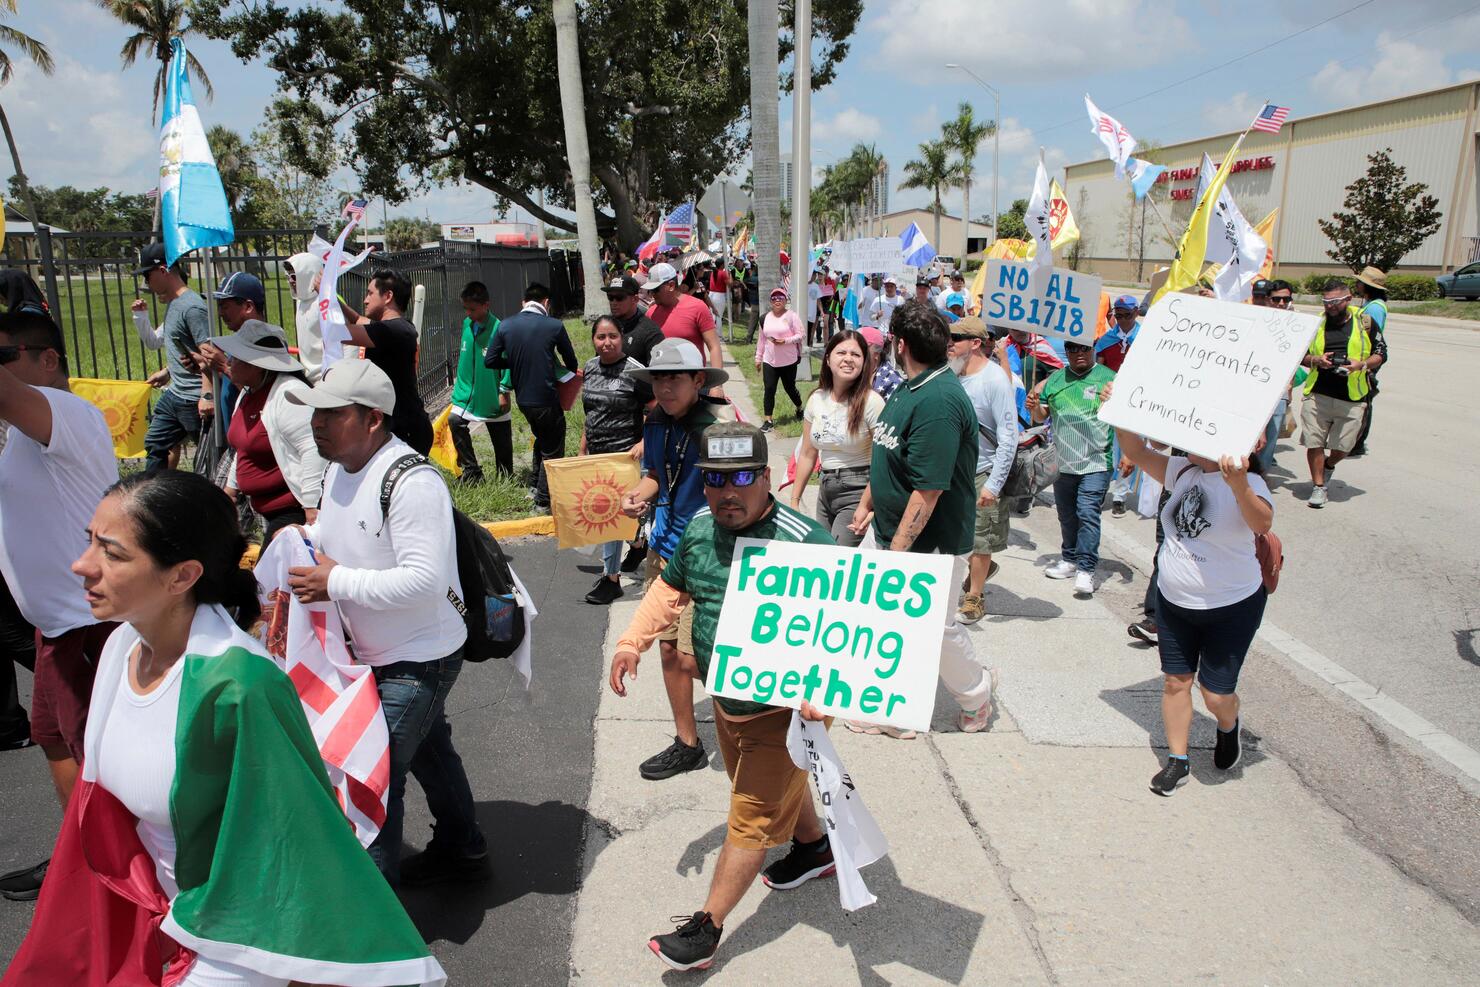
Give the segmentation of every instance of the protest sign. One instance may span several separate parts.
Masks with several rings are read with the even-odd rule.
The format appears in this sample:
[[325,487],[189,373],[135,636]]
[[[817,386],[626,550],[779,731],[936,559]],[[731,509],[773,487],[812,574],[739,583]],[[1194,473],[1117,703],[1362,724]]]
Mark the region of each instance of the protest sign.
[[827,260],[827,266],[833,271],[853,271],[852,260],[852,242],[835,238],[831,246],[831,252]]
[[1280,394],[1285,391],[1317,328],[1319,318],[1299,312],[1219,301],[1192,295],[1168,294],[1150,308],[1116,377],[1111,399],[1099,409],[1099,418],[1113,425],[1215,460],[1224,455],[1247,456],[1265,428]]
[[736,542],[736,554],[716,632],[705,686],[711,695],[794,708],[806,701],[828,714],[909,729],[928,730],[935,696],[940,646],[949,602],[952,559],[948,556],[890,552],[741,538]]
[[1045,266],[1035,269],[1030,261],[989,259],[985,294],[982,305],[982,318],[986,323],[1093,345],[1096,334],[1096,319],[1102,282],[1099,277],[1069,270]]
[[899,237],[856,238],[852,243],[851,256],[855,271],[862,273],[899,273],[904,265]]

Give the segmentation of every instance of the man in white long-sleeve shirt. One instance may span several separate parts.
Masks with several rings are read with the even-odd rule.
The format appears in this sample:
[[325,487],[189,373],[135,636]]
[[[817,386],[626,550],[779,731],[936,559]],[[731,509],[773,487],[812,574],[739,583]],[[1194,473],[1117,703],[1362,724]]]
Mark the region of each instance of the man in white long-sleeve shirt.
[[[319,564],[290,570],[290,586],[303,602],[333,601],[338,605],[357,660],[373,667],[390,733],[390,785],[386,820],[369,851],[392,886],[481,879],[488,876],[486,842],[477,824],[470,787],[444,713],[445,700],[460,672],[467,629],[452,600],[463,595],[457,572],[451,498],[439,473],[428,465],[415,465],[392,480],[388,508],[382,509],[382,492],[388,471],[415,451],[386,428],[397,398],[389,377],[371,362],[348,360],[337,363],[312,390],[291,393],[288,401],[314,408],[312,426],[320,454],[329,462],[317,521],[300,529],[313,546]],[[434,820],[433,835],[425,851],[401,863],[405,778],[409,769],[424,790]]]

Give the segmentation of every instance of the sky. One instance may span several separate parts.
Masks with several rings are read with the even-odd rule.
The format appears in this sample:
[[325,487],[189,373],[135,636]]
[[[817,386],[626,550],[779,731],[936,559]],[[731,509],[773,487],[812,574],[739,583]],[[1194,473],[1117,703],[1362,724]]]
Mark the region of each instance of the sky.
[[[1301,3],[1213,0],[868,0],[835,83],[812,95],[812,162],[815,168],[842,159],[856,142],[873,143],[891,164],[890,209],[928,204],[928,192],[897,190],[904,166],[966,100],[980,119],[994,117],[992,97],[964,72],[944,65],[960,63],[997,88],[1001,96],[999,208],[1028,195],[1040,146],[1050,170],[1104,156],[1083,109],[1085,92],[1141,140],[1165,144],[1243,128],[1267,99],[1290,108],[1293,118],[1480,77],[1480,4],[1467,0],[1305,0]],[[0,92],[30,178],[43,185],[105,186],[137,193],[153,187],[158,151],[149,109],[153,64],[121,69],[117,52],[128,32],[90,0],[23,0],[7,22],[47,43],[58,65],[54,77],[44,78],[27,62],[17,59],[15,76]],[[276,75],[260,64],[241,65],[224,43],[194,39],[190,46],[217,84],[214,102],[196,95],[204,121],[250,133],[274,95]],[[389,208],[389,215],[427,216],[442,223],[489,221],[495,205],[492,193],[467,185],[441,188]],[[977,156],[971,213],[978,217],[991,211],[993,141],[988,138]],[[780,115],[783,151],[790,148],[791,99],[783,98]],[[960,214],[960,192],[946,198],[946,211]]]

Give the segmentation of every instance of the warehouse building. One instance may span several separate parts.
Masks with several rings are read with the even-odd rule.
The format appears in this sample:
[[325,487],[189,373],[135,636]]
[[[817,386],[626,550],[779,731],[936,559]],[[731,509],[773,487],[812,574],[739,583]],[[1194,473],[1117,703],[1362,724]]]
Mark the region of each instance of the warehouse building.
[[[1390,147],[1394,161],[1406,169],[1408,182],[1425,182],[1441,213],[1441,228],[1400,263],[1402,272],[1437,274],[1480,260],[1480,230],[1477,226],[1476,126],[1480,81],[1461,84],[1317,115],[1290,119],[1279,134],[1252,131],[1242,145],[1227,185],[1248,222],[1257,224],[1278,207],[1273,239],[1279,278],[1346,270],[1325,254],[1331,245],[1316,223],[1342,209],[1346,186],[1367,172],[1369,154]],[[1155,212],[1134,200],[1127,181],[1115,179],[1113,163],[1106,158],[1068,166],[1064,186],[1081,234],[1076,266],[1110,279],[1143,281],[1172,258],[1173,245]],[[1205,151],[1218,164],[1238,134],[1233,132],[1162,147],[1146,156],[1169,169],[1151,194],[1171,230],[1180,237],[1192,213],[1200,160]]]

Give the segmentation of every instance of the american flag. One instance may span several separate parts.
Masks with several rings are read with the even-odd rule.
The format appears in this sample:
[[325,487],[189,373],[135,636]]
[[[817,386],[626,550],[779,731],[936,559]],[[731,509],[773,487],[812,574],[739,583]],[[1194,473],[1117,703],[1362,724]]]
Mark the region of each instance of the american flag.
[[665,248],[687,244],[691,240],[694,218],[693,203],[683,203],[671,212],[664,220],[660,228],[663,234],[663,244]]
[[1266,104],[1252,123],[1252,129],[1272,133],[1278,133],[1289,114],[1289,108],[1277,106],[1273,104]]
[[357,221],[362,220],[368,203],[366,199],[351,199],[345,205],[342,211],[343,216]]

